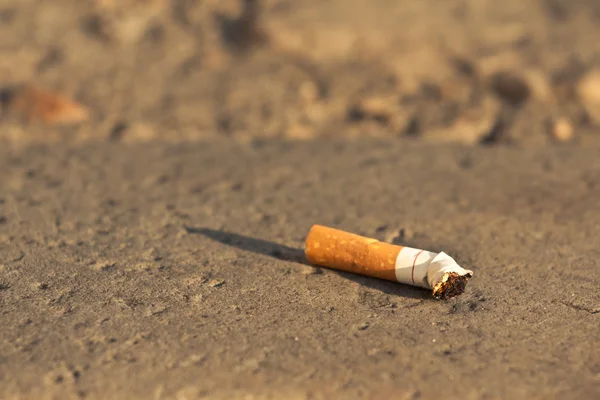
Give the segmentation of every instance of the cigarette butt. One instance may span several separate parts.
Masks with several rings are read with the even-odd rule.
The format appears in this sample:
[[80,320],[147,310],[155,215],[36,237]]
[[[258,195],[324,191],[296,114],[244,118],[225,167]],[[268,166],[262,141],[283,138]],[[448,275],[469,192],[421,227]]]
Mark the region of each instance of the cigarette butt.
[[464,269],[458,265],[454,259],[443,252],[439,253],[381,242],[376,239],[365,237],[339,230],[319,225],[313,225],[308,235],[305,244],[305,253],[309,262],[320,266],[430,289],[434,297],[440,299],[448,299],[462,294],[469,278],[473,275],[472,271]]

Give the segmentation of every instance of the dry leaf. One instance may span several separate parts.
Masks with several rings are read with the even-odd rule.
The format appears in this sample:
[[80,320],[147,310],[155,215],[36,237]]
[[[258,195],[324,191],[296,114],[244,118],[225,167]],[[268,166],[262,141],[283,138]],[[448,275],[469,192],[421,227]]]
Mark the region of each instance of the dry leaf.
[[30,121],[40,121],[46,124],[72,124],[82,122],[88,119],[90,114],[88,108],[65,97],[48,91],[32,87],[24,87],[14,92],[11,97],[8,104],[9,110],[20,114],[21,116]]

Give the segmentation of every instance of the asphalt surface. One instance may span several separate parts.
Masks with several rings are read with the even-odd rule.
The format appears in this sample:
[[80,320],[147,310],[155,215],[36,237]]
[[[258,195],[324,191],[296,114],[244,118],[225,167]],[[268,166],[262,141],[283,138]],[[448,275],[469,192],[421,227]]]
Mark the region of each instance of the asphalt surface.
[[[159,399],[232,398],[321,399],[329,398],[468,399],[594,399],[600,397],[600,278],[597,260],[600,255],[600,147],[567,145],[532,149],[422,144],[407,140],[345,142],[320,140],[306,143],[254,142],[247,145],[219,142],[173,145],[92,144],[77,148],[39,147],[0,150],[0,399]],[[317,223],[429,250],[443,250],[475,273],[462,296],[448,301],[435,300],[427,290],[308,266],[302,260],[303,241],[311,225]]]

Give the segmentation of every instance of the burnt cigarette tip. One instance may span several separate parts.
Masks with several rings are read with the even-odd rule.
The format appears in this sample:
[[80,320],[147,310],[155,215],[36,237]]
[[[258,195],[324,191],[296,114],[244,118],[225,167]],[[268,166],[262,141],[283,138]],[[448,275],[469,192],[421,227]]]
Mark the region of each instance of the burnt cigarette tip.
[[441,281],[437,283],[433,289],[433,295],[436,299],[445,300],[461,295],[464,291],[468,280],[471,276],[470,274],[460,275],[454,272],[445,273]]

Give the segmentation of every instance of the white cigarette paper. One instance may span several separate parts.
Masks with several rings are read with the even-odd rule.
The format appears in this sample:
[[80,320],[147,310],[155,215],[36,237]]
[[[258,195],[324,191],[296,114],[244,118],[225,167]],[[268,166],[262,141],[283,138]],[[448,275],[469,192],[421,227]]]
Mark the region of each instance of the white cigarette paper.
[[434,290],[434,296],[440,288],[449,278],[452,274],[456,274],[460,277],[472,278],[473,272],[460,267],[456,261],[444,252],[436,253],[424,250],[407,247],[402,247],[396,259],[395,268],[396,279],[398,282]]

